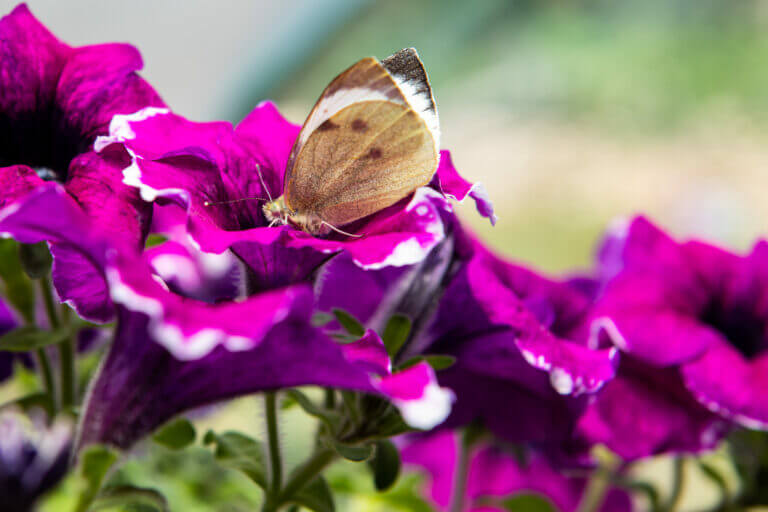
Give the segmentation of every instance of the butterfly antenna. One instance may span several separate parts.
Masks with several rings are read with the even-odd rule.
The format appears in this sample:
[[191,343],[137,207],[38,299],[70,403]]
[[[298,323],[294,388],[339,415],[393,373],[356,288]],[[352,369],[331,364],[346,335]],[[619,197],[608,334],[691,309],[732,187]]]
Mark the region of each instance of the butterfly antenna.
[[220,201],[204,201],[203,205],[207,207],[207,206],[211,206],[224,204],[228,204],[252,200],[265,200],[264,198],[258,197],[248,197],[246,198],[241,198],[232,200]]
[[352,234],[344,231],[340,229],[325,221],[321,221],[321,224],[325,225],[332,229],[334,231],[339,233],[350,237],[359,238],[363,236],[363,235]]
[[267,186],[266,185],[261,172],[261,168],[260,164],[256,164],[256,171],[258,175],[261,185],[263,189],[266,193],[268,197],[268,200],[272,203],[273,199],[269,190]]

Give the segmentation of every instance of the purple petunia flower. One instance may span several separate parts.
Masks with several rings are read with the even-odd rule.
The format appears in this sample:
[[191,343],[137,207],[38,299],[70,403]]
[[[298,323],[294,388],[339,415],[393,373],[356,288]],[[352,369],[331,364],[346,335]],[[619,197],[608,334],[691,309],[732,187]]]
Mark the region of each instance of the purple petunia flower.
[[[563,512],[576,511],[587,487],[588,478],[583,477],[567,476],[555,469],[546,458],[535,452],[528,453],[524,462],[512,453],[506,452],[499,446],[487,443],[482,443],[472,447],[469,455],[464,510],[472,512],[501,512],[508,509],[496,505],[502,498],[521,493],[533,493],[544,498]],[[449,429],[435,433],[408,437],[402,441],[402,458],[407,467],[423,471],[427,474],[428,482],[426,493],[440,511],[448,510],[457,481],[456,476],[460,445],[459,435]],[[632,511],[631,498],[627,492],[615,488],[608,491],[605,500],[599,510],[605,512]]]
[[37,499],[52,488],[63,478],[67,471],[70,451],[72,444],[72,426],[67,420],[57,420],[51,427],[47,427],[42,417],[30,418],[14,410],[5,410],[0,413],[0,502],[5,510],[12,512],[27,512],[32,510]]
[[[639,217],[614,229],[603,246],[600,263],[603,284],[594,313],[593,329],[605,335],[629,357],[623,358],[619,378],[609,385],[585,418],[582,428],[593,438],[606,443],[621,454],[632,457],[665,451],[697,451],[713,447],[728,429],[722,418],[748,428],[768,429],[768,402],[764,375],[768,356],[768,244],[761,241],[744,257],[698,241],[677,242],[643,217]],[[638,435],[622,433],[631,425]]]
[[[394,374],[381,340],[370,333],[354,343],[341,345],[309,322],[314,308],[311,287],[307,284],[299,284],[241,298],[222,269],[232,269],[220,263],[205,265],[199,263],[213,255],[196,252],[175,242],[167,242],[144,253],[144,262],[118,255],[108,264],[107,273],[112,298],[119,308],[117,334],[99,374],[94,380],[82,414],[79,445],[104,441],[125,448],[176,415],[189,409],[240,395],[305,385],[316,385],[373,393],[386,397],[401,411],[405,420],[416,427],[430,428],[444,419],[450,408],[451,394],[438,387],[433,371],[427,364],[419,365]],[[173,257],[173,272],[162,271],[164,257]],[[196,273],[196,280],[187,274]]]
[[347,228],[366,236],[356,238],[335,234],[320,238],[288,226],[268,228],[262,210],[264,200],[282,195],[283,176],[292,146],[301,127],[286,121],[269,102],[258,105],[234,130],[228,123],[193,123],[164,109],[149,108],[127,116],[116,116],[110,126],[109,135],[96,140],[96,150],[105,151],[116,146],[123,147],[132,157],[131,165],[124,170],[125,183],[138,187],[144,200],[175,204],[188,213],[188,232],[202,251],[220,253],[231,248],[251,269],[251,288],[266,289],[303,280],[330,255],[344,251],[362,268],[370,269],[413,264],[422,259],[446,235],[440,212],[451,208],[442,193],[461,200],[470,195],[476,200],[480,212],[495,221],[492,207],[480,185],[472,185],[460,178],[453,167],[448,153],[444,152],[435,179],[435,188],[424,187],[408,198]]
[[[130,160],[124,151],[112,151],[109,156],[94,153],[91,148],[96,137],[105,133],[114,114],[133,112],[146,106],[161,106],[162,102],[152,88],[135,73],[142,67],[141,57],[133,47],[125,44],[105,44],[73,48],[61,42],[36,20],[23,3],[0,21],[0,207],[6,212],[30,192],[45,187],[47,181],[59,182],[100,231],[122,244],[142,246],[150,211],[133,189],[122,184],[122,169]],[[73,305],[81,316],[94,320],[107,320],[112,313],[112,305],[104,302],[106,295],[105,286],[93,264],[67,245],[51,244],[54,259],[53,278],[60,297]],[[29,213],[36,216],[56,215],[56,211],[44,210]]]
[[[337,257],[325,265],[317,278],[318,307],[323,310],[339,307],[347,310],[371,328],[380,331],[393,313],[405,314],[413,320],[413,333],[396,359],[399,363],[421,354],[448,354],[456,357],[456,364],[438,373],[439,382],[455,392],[457,400],[444,427],[454,427],[480,420],[497,435],[513,442],[532,442],[558,451],[571,441],[576,423],[587,402],[587,395],[596,391],[615,374],[618,352],[615,348],[591,349],[586,339],[580,335],[582,322],[586,320],[591,302],[589,297],[574,287],[544,278],[524,268],[499,259],[478,242],[469,238],[455,222],[450,235],[422,263],[409,267],[384,269],[374,272],[361,270],[346,256]],[[349,282],[355,283],[354,293],[349,293]]]

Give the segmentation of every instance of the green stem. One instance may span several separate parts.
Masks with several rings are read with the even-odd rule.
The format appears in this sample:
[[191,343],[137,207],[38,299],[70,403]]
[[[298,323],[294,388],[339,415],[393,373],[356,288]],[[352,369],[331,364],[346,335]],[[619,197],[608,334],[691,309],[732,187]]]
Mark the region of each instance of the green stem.
[[52,410],[51,412],[56,412],[57,408],[56,392],[56,388],[51,367],[49,356],[44,348],[40,348],[36,350],[36,358],[38,369],[41,375],[45,390],[48,394],[51,402]]
[[282,464],[279,439],[277,412],[277,399],[276,392],[268,392],[265,396],[265,409],[267,429],[270,468],[271,474],[269,495],[275,496],[279,496],[282,488]]
[[[72,408],[75,404],[76,390],[74,341],[71,337],[58,345],[59,354],[61,389],[61,408],[65,410]],[[52,329],[58,329],[62,324],[57,311],[53,296],[50,280],[48,276],[45,276],[40,279],[40,286],[50,327]],[[68,310],[63,309],[63,318],[66,324],[69,325],[69,317]]]
[[670,512],[674,512],[678,507],[685,483],[685,459],[682,457],[675,457],[673,465],[673,480],[671,493],[665,507],[665,511]]
[[51,329],[55,329],[59,327],[60,323],[53,297],[50,281],[48,276],[40,278],[40,286],[50,327]]
[[321,473],[334,459],[336,455],[334,450],[325,448],[321,448],[315,452],[312,456],[294,471],[280,494],[279,504],[287,502],[298,492]]
[[455,474],[454,473],[453,490],[449,510],[451,512],[463,512],[465,503],[468,479],[469,463],[469,457],[471,445],[469,436],[465,431],[459,449],[458,457]]
[[[61,363],[62,408],[67,409],[75,406],[77,399],[76,353],[74,336],[70,335],[66,340],[59,345],[59,352]],[[66,327],[70,327],[70,311],[67,305],[62,305],[62,324]]]

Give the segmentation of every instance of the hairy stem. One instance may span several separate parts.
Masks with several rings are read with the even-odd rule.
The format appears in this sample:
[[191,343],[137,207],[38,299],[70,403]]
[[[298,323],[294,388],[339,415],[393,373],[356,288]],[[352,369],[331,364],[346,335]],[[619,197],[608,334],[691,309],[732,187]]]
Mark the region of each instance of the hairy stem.
[[277,396],[276,392],[268,392],[265,396],[265,410],[268,440],[269,459],[270,467],[270,489],[268,494],[275,496],[279,496],[282,486],[282,463],[279,439],[277,411]]
[[451,512],[462,512],[465,506],[467,485],[469,468],[471,443],[469,437],[466,433],[462,436],[462,440],[459,447],[458,458],[454,475],[453,488],[449,510]]

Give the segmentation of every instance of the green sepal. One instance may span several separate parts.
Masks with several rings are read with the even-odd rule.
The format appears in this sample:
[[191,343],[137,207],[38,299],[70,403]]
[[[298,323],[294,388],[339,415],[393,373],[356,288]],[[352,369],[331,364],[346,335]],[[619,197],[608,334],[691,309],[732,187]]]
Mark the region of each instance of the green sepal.
[[159,428],[152,436],[153,441],[169,449],[176,450],[180,450],[194,443],[196,439],[196,432],[194,427],[188,419],[181,417],[168,422]]
[[238,432],[230,431],[218,434],[210,430],[204,436],[203,441],[204,445],[215,445],[214,456],[221,465],[241,471],[260,487],[266,490],[268,485],[267,472],[267,460],[263,444],[258,441]]
[[393,443],[388,440],[380,440],[375,443],[375,453],[373,457],[368,460],[368,464],[373,474],[375,487],[379,492],[384,491],[392,487],[399,477],[401,466],[401,460],[399,452]]

